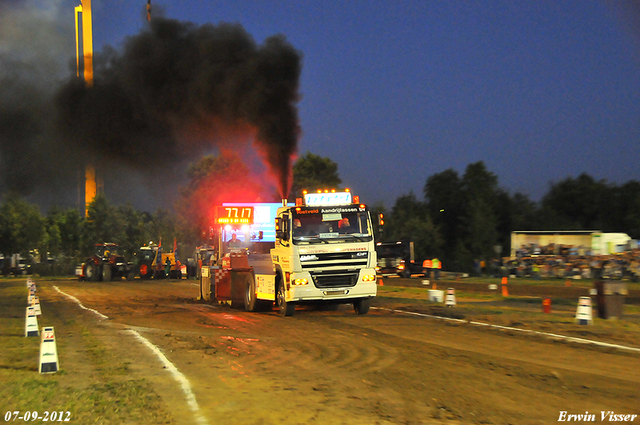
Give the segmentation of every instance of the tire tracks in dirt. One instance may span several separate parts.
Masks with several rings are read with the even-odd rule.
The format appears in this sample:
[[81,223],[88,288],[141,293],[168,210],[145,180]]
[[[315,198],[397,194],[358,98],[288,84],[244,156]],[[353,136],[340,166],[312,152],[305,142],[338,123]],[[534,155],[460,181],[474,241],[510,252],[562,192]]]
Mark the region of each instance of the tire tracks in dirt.
[[[158,283],[155,287],[119,284],[109,288],[105,285],[86,288],[91,307],[100,311],[107,306],[114,312],[111,329],[134,329],[162,350],[191,383],[204,415],[212,423],[244,424],[248,423],[425,424],[488,423],[540,424],[555,421],[559,410],[589,411],[610,410],[633,412],[639,395],[635,378],[637,358],[533,338],[513,337],[509,332],[477,328],[395,313],[373,310],[366,316],[355,316],[348,306],[341,306],[335,313],[300,309],[290,318],[282,318],[276,312],[246,313],[225,307],[188,302],[190,288]],[[133,358],[131,368],[166,387],[167,374],[144,365],[145,357],[137,359],[134,352],[124,354]],[[177,398],[167,404],[185,404]],[[104,335],[117,345],[120,340]],[[127,304],[133,293],[135,304]],[[80,294],[86,289],[75,286]]]

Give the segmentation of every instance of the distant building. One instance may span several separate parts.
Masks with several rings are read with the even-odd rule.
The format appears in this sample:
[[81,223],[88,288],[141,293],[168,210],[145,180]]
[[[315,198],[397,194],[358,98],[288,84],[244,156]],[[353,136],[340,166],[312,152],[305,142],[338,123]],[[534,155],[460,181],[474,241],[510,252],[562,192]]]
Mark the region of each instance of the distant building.
[[[576,254],[583,255],[605,255],[623,252],[632,248],[638,248],[638,242],[633,240],[625,233],[604,233],[598,230],[568,230],[566,231],[515,231],[511,233],[511,258],[515,258],[519,249],[523,246],[536,251],[540,248],[555,245],[556,249],[562,246],[570,246],[580,251]],[[540,252],[530,252],[530,254],[535,254]]]

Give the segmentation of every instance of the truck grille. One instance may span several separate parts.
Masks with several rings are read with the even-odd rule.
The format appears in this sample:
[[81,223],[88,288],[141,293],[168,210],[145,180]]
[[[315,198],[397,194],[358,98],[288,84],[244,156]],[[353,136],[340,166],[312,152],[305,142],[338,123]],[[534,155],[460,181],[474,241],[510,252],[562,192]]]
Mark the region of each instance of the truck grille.
[[367,266],[368,260],[368,253],[365,251],[361,251],[357,252],[328,253],[305,255],[300,255],[302,270],[334,267],[347,268],[362,268]]
[[315,273],[311,273],[314,283],[317,288],[326,288],[349,287],[355,286],[358,280],[358,272],[332,271],[331,272]]

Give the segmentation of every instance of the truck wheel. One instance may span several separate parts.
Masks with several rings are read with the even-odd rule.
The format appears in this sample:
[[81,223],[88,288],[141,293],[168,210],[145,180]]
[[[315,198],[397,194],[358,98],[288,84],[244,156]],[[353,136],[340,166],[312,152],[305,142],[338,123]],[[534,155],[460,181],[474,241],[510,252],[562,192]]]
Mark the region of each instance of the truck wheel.
[[131,281],[135,279],[135,271],[134,269],[130,269],[127,273],[126,278],[126,280]]
[[404,269],[401,277],[406,278],[410,278],[411,276],[411,271],[408,269]]
[[111,281],[112,279],[112,270],[110,266],[109,265],[105,265],[102,269],[102,280],[106,282]]
[[355,312],[359,315],[367,314],[369,310],[371,303],[371,298],[363,298],[365,299],[360,299],[357,301],[353,303],[354,308]]
[[283,316],[292,316],[295,311],[295,303],[287,302],[285,296],[284,284],[280,283],[278,286],[277,295],[277,304],[280,310],[280,314]]
[[245,311],[252,312],[257,311],[258,301],[256,297],[255,285],[255,281],[251,277],[247,276],[245,284],[245,296],[244,305]]

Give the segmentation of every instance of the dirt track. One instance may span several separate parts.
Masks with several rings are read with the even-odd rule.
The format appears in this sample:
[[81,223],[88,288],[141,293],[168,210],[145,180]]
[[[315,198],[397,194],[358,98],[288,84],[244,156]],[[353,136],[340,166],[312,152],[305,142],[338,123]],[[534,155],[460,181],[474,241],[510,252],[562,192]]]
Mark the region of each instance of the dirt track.
[[[110,350],[104,355],[127,360],[132,376],[150,381],[177,423],[242,424],[544,424],[557,423],[561,410],[573,414],[595,413],[599,424],[601,411],[640,415],[640,355],[567,343],[390,311],[407,303],[386,299],[364,316],[355,315],[350,305],[340,306],[337,311],[300,309],[293,318],[281,318],[276,312],[250,313],[194,302],[199,289],[194,281],[147,281],[99,283],[37,281],[43,310],[55,313],[63,334],[64,321],[83,319]],[[189,383],[198,407],[191,408],[179,383],[151,351],[131,334],[132,329],[160,349]],[[72,337],[60,349],[61,362],[74,363]],[[75,302],[53,288],[55,284],[63,292],[75,297],[86,306],[110,317],[106,320],[89,311],[81,310]],[[66,372],[82,379],[90,371],[79,369]]]

